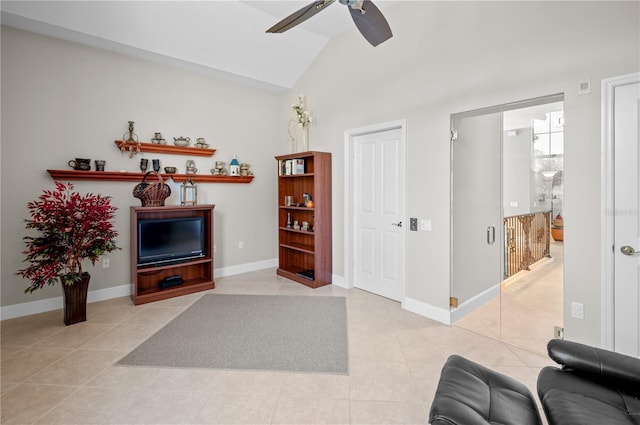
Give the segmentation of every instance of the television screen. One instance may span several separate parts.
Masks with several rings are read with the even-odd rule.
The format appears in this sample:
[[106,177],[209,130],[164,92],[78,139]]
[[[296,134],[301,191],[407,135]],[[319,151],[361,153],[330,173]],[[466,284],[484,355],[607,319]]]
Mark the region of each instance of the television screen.
[[158,219],[142,220],[138,221],[138,264],[158,263],[184,260],[205,256],[205,226],[204,217],[188,217],[186,218]]

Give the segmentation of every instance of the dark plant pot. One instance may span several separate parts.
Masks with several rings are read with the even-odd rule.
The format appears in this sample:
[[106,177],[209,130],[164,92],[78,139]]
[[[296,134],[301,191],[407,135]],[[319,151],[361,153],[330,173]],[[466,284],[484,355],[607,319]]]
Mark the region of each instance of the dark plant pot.
[[87,271],[82,274],[81,280],[71,285],[65,284],[61,278],[61,283],[63,287],[64,299],[64,322],[66,326],[80,322],[86,321],[87,299],[88,288],[91,275]]

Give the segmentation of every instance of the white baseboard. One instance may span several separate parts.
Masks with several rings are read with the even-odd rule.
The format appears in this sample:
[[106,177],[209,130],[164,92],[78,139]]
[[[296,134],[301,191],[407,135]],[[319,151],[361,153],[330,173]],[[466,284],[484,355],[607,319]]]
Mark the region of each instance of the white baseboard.
[[[36,314],[63,308],[63,296],[58,297],[6,306],[0,308],[0,320],[4,320],[19,317]],[[277,259],[256,262],[216,269],[214,269],[214,277],[221,277],[270,268],[277,267],[278,262]],[[88,292],[87,301],[89,303],[127,296],[131,294],[131,285],[121,285],[119,286],[90,291]]]
[[62,296],[58,297],[41,300],[6,306],[2,307],[0,311],[0,316],[2,320],[10,319],[18,317],[40,313],[53,310],[61,309],[63,306]]
[[[87,299],[88,303],[96,302],[116,298],[123,297],[131,295],[131,285],[122,285],[120,286],[102,289],[101,290],[89,291]],[[62,308],[62,297],[60,297],[61,303],[60,308]]]
[[[64,308],[63,307],[63,296],[13,305],[5,306],[0,309],[0,317],[2,320],[25,316]],[[88,303],[96,302],[131,295],[131,285],[121,285],[114,287],[90,291],[88,292],[87,299]]]
[[448,325],[452,324],[451,317],[451,313],[448,309],[444,309],[416,300],[406,297],[402,303],[402,308],[408,311],[439,322]]
[[451,322],[452,324],[459,320],[463,317],[472,312],[481,306],[495,298],[495,297],[500,295],[501,284],[499,283],[479,294],[461,304],[456,308],[451,310]]
[[332,277],[332,285],[334,285],[344,289],[350,289],[347,284],[344,278],[344,277],[333,274]]
[[[451,325],[451,313],[448,309],[444,309],[410,298],[405,298],[401,304],[401,307],[406,310],[419,315],[439,322],[447,325]],[[345,289],[353,289],[354,287],[342,276],[333,275],[332,278],[333,279],[332,284]]]
[[437,321],[447,325],[451,325],[484,304],[490,301],[500,294],[500,284],[497,284],[461,304],[456,308],[450,310],[436,307],[426,303],[412,299],[406,298],[402,304],[402,308],[406,310]]
[[278,259],[272,259],[256,262],[243,264],[239,265],[220,268],[214,270],[214,276],[215,278],[228,276],[270,268],[278,266]]

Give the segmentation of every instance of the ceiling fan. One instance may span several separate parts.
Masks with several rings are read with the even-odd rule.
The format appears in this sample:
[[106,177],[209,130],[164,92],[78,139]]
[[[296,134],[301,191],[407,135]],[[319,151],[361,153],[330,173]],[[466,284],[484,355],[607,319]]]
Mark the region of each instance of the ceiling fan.
[[[392,32],[386,20],[379,9],[369,0],[338,0],[342,4],[348,6],[353,20],[356,26],[365,39],[375,47],[393,36]],[[274,25],[265,32],[271,33],[282,33],[292,28],[308,19],[326,8],[336,0],[319,0],[313,2],[290,15]]]

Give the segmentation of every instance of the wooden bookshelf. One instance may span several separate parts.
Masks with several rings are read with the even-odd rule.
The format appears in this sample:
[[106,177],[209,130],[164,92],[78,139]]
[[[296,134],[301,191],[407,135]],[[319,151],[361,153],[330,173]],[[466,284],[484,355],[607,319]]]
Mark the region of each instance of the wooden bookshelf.
[[[278,209],[279,263],[277,274],[313,288],[331,284],[332,280],[332,261],[331,154],[324,152],[305,152],[288,155],[277,156],[278,172]],[[294,159],[304,160],[304,172],[297,174],[285,174],[285,162]],[[292,223],[296,219],[299,224],[306,220],[312,226],[312,230],[304,230],[286,226],[290,215]],[[302,206],[304,192],[308,193],[314,203],[313,207]],[[293,196],[295,205],[285,205],[285,196]],[[304,272],[313,271],[313,278],[303,277]]]

